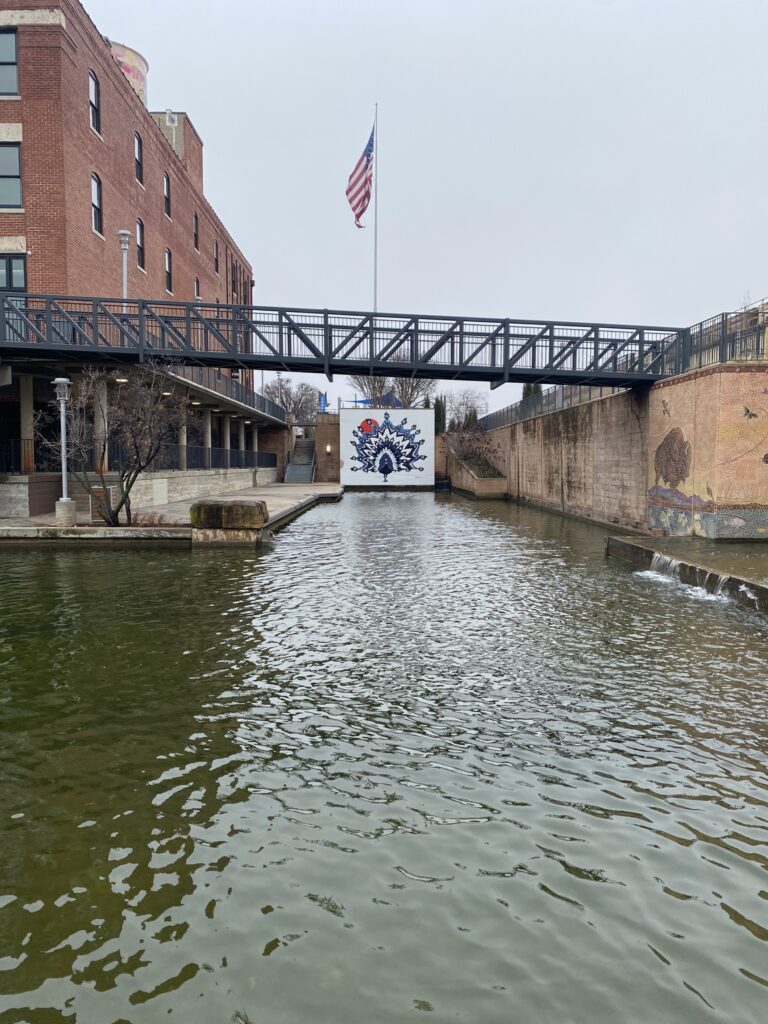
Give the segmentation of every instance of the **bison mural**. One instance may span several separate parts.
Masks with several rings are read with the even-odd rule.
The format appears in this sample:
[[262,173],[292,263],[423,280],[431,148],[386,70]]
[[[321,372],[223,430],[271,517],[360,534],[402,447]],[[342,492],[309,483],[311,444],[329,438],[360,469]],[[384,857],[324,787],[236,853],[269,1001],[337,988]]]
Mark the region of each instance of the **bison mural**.
[[654,463],[657,487],[661,478],[672,490],[677,489],[682,482],[686,480],[690,473],[692,460],[692,451],[690,442],[686,441],[683,432],[678,426],[670,430],[655,450]]

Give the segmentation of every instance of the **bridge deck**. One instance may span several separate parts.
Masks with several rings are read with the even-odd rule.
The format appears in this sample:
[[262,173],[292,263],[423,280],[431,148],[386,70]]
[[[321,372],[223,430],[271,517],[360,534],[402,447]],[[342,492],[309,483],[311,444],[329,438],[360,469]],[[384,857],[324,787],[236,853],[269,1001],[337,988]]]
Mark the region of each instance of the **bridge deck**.
[[182,364],[323,373],[331,379],[334,374],[389,375],[491,383],[493,387],[509,381],[553,383],[627,385],[653,381],[679,371],[685,331],[676,328],[635,325],[394,314],[295,308],[6,294],[0,295],[0,357],[117,364],[159,359]]

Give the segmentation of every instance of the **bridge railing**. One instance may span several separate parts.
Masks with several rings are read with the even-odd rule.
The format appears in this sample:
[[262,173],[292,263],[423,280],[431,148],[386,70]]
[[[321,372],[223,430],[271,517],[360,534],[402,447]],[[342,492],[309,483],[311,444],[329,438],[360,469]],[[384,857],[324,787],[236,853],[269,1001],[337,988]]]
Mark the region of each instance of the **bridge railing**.
[[275,307],[139,301],[6,294],[0,298],[0,344],[94,353],[102,357],[147,359],[152,357],[205,364],[346,373],[367,372],[378,376],[400,371],[413,376],[486,380],[499,384],[512,379],[529,379],[541,372],[548,379],[589,378],[604,380],[620,376],[635,378],[661,376],[680,356],[677,330],[630,325],[464,317],[443,317]]

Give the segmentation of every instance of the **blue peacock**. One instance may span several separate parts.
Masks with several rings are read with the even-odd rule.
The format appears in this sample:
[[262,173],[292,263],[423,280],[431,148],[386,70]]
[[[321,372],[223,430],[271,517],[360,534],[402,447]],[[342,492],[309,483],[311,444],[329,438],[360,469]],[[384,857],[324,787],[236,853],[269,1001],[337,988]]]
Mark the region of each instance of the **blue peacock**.
[[358,464],[351,467],[353,472],[380,473],[386,484],[390,475],[394,473],[417,471],[424,472],[424,467],[416,464],[426,461],[426,456],[421,454],[421,448],[426,439],[417,439],[421,432],[416,426],[408,426],[407,416],[398,423],[394,423],[387,411],[381,423],[371,418],[365,419],[352,433],[352,444],[356,452],[351,461]]

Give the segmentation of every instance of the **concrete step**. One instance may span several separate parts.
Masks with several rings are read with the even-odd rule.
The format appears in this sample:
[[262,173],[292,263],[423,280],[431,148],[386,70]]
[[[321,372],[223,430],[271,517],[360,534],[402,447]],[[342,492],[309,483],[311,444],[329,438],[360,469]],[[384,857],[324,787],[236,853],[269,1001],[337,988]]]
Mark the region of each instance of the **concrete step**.
[[293,462],[288,464],[285,477],[285,483],[310,483],[312,475],[312,468],[311,464],[297,464]]

